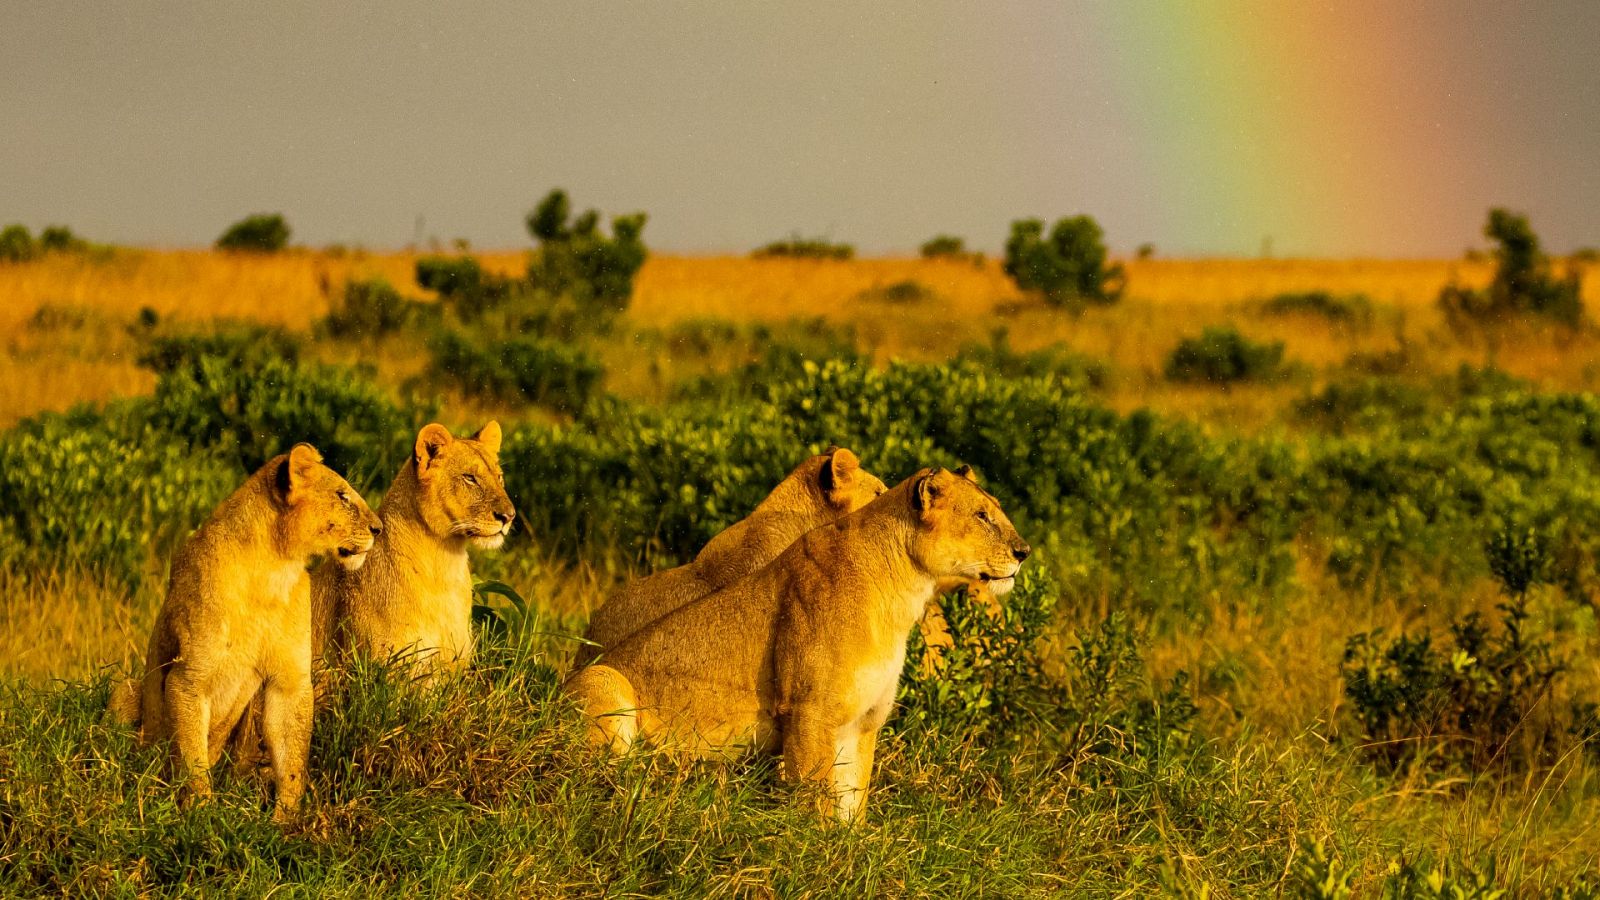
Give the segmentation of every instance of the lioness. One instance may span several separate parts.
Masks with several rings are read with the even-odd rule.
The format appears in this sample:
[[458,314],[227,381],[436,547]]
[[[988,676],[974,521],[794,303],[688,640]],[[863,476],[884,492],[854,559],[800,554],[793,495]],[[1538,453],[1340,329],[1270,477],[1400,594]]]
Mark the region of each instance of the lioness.
[[745,518],[714,536],[690,563],[629,582],[593,613],[584,636],[588,643],[579,646],[574,664],[579,667],[647,624],[693,600],[711,593],[766,565],[803,534],[864,506],[887,490],[882,481],[865,470],[851,450],[836,447],[802,462]]
[[864,807],[877,732],[891,711],[909,633],[942,579],[959,577],[1007,587],[1030,550],[992,497],[967,478],[940,468],[919,472],[857,512],[809,532],[766,567],[647,626],[608,652],[600,662],[574,673],[564,685],[591,720],[590,739],[621,752],[639,739],[705,756],[746,747],[781,751],[786,778],[824,782],[835,815],[850,820]]
[[317,612],[319,648],[330,634],[334,648],[386,659],[401,653],[413,653],[425,671],[467,666],[473,653],[471,624],[472,586],[467,547],[500,548],[511,529],[515,511],[506,493],[498,456],[503,432],[493,420],[470,438],[455,438],[440,424],[429,424],[419,431],[412,455],[402,467],[377,511],[384,527],[373,560],[358,572],[323,567],[313,574],[313,603]]
[[170,738],[187,801],[210,795],[210,772],[229,736],[259,691],[262,701],[262,729],[276,785],[275,821],[289,819],[304,789],[312,716],[310,588],[306,566],[312,557],[333,553],[344,570],[359,570],[382,527],[377,517],[343,478],[322,464],[319,452],[303,442],[268,462],[222,503],[178,551],[172,562],[168,591],[150,638],[138,708],[130,711],[140,722],[141,742]]

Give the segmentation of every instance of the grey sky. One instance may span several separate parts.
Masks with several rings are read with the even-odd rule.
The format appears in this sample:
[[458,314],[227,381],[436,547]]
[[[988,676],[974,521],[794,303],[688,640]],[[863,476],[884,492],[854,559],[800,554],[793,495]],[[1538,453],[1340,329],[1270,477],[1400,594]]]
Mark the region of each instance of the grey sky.
[[[1252,253],[1270,233],[1280,252],[1318,255],[1455,253],[1472,241],[1489,203],[1525,208],[1553,249],[1600,243],[1600,2],[1487,5],[1432,3],[1395,20],[1395,46],[1418,46],[1418,79],[1394,78],[1393,91],[1439,117],[1403,116],[1393,147],[1422,148],[1437,133],[1437,158],[1394,159],[1370,188],[1327,190],[1337,201],[1274,203],[1276,184],[1250,186],[1264,201],[1214,212],[1252,173],[1206,168],[1206,155],[1167,145],[1206,112],[1181,92],[1208,73],[1203,63],[1173,63],[1175,35],[1131,24],[1164,18],[1159,3],[1122,17],[1108,4],[634,4],[118,3],[11,4],[0,28],[0,222],[65,223],[94,239],[157,245],[204,244],[247,211],[284,211],[303,243],[406,244],[421,214],[428,235],[499,248],[526,244],[520,216],[549,186],[567,187],[577,205],[652,214],[646,241],[666,251],[739,252],[794,231],[854,242],[866,252],[908,251],[934,232],[953,232],[993,251],[1013,217],[1093,213],[1117,250],[1150,240],[1169,253]],[[1359,67],[1364,46],[1329,46],[1327,62]],[[1271,121],[1247,126],[1230,140],[1273,140]],[[1315,227],[1334,202],[1347,225]],[[1315,121],[1283,122],[1314,140]],[[1331,14],[1362,18],[1374,3]],[[1218,18],[1249,16],[1232,3]],[[1148,101],[1171,90],[1174,106]]]

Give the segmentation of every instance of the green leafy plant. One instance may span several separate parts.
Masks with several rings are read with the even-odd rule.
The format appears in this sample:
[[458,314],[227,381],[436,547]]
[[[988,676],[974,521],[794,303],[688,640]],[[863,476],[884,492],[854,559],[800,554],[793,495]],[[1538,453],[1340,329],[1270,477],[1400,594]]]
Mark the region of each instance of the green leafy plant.
[[1039,295],[1054,306],[1072,306],[1080,304],[1111,304],[1120,299],[1127,278],[1121,264],[1108,264],[1102,229],[1090,216],[1081,215],[1058,220],[1046,236],[1043,220],[1026,219],[1013,222],[1010,236],[1006,243],[1004,269],[1021,290]]
[[1580,279],[1576,270],[1561,280],[1553,276],[1549,261],[1526,217],[1501,208],[1490,209],[1484,234],[1498,245],[1495,250],[1496,272],[1490,285],[1485,290],[1472,290],[1451,283],[1440,292],[1438,304],[1456,325],[1501,321],[1524,313],[1547,317],[1568,324],[1576,324],[1584,317]]
[[1354,328],[1366,328],[1372,324],[1374,317],[1373,303],[1365,294],[1336,294],[1326,291],[1308,291],[1277,294],[1261,303],[1260,310],[1268,316],[1304,315],[1317,317],[1339,326]]
[[24,262],[32,259],[38,255],[39,249],[28,227],[18,224],[11,224],[0,230],[0,262]]
[[610,238],[599,230],[599,213],[591,209],[568,223],[570,208],[566,192],[557,189],[548,194],[526,218],[527,229],[539,245],[528,265],[528,281],[534,286],[557,295],[569,295],[594,315],[605,318],[625,311],[631,298],[634,278],[649,254],[641,236],[648,218],[643,212],[612,217]]
[[218,250],[257,253],[274,253],[282,251],[287,245],[292,230],[281,214],[253,214],[232,224],[217,240],[215,245]]
[[1284,343],[1280,342],[1263,343],[1250,340],[1231,327],[1223,328],[1206,328],[1199,338],[1184,338],[1168,357],[1165,373],[1168,380],[1226,385],[1240,382],[1268,380],[1283,374]]
[[399,332],[412,325],[437,319],[438,306],[406,298],[385,279],[353,280],[346,283],[338,304],[321,322],[322,329],[331,337],[377,339]]
[[755,258],[795,258],[845,261],[855,257],[855,246],[845,243],[837,243],[822,237],[810,238],[793,235],[787,238],[771,242],[756,249],[751,255]]
[[451,384],[467,394],[537,404],[569,412],[583,408],[594,394],[604,373],[603,367],[590,353],[565,343],[541,338],[520,338],[481,345],[473,339],[454,332],[443,332],[433,339],[430,372],[438,382]]

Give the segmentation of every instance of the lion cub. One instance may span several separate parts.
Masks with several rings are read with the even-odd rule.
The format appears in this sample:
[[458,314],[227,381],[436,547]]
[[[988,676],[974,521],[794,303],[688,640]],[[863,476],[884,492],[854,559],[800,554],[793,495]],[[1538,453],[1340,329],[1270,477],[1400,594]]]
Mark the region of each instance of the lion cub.
[[853,514],[810,531],[766,567],[647,626],[608,652],[600,662],[574,673],[563,686],[591,719],[590,738],[620,752],[640,740],[705,756],[750,747],[781,752],[785,777],[825,783],[833,812],[841,819],[853,819],[864,807],[877,733],[891,710],[910,632],[942,579],[967,578],[1006,589],[1030,551],[993,498],[968,478],[940,468],[918,473]]
[[502,439],[501,427],[493,420],[470,438],[456,438],[440,424],[428,424],[418,433],[413,454],[401,469],[377,510],[385,528],[378,539],[379,554],[359,572],[322,568],[313,577],[314,606],[317,612],[319,649],[330,635],[334,648],[384,659],[411,652],[427,671],[470,664],[473,648],[471,625],[472,587],[467,547],[500,548],[511,529],[515,511],[506,492],[498,455]]
[[851,450],[836,447],[802,462],[746,517],[713,537],[690,563],[629,582],[593,613],[584,636],[588,643],[579,646],[574,665],[582,666],[645,625],[689,602],[725,586],[766,565],[807,531],[861,508],[886,490],[882,481],[865,470]]
[[276,785],[275,821],[290,818],[304,789],[312,716],[310,591],[306,566],[312,557],[334,553],[342,568],[359,570],[382,527],[377,517],[344,479],[323,464],[319,452],[303,442],[259,469],[183,544],[172,561],[168,591],[151,635],[136,716],[143,744],[170,738],[186,799],[201,799],[210,794],[210,772],[232,731],[259,691],[263,701],[262,726]]

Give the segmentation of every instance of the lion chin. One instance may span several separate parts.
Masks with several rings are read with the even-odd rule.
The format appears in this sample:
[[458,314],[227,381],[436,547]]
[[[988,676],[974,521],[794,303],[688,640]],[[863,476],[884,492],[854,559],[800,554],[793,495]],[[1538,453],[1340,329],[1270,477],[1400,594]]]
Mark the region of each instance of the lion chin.
[[470,543],[476,548],[488,550],[496,550],[502,547],[505,541],[505,537],[504,533],[497,533],[490,535],[486,535],[474,536],[469,539]]
[[337,563],[346,571],[353,572],[357,571],[365,564],[369,550],[358,551],[340,547],[336,554]]

